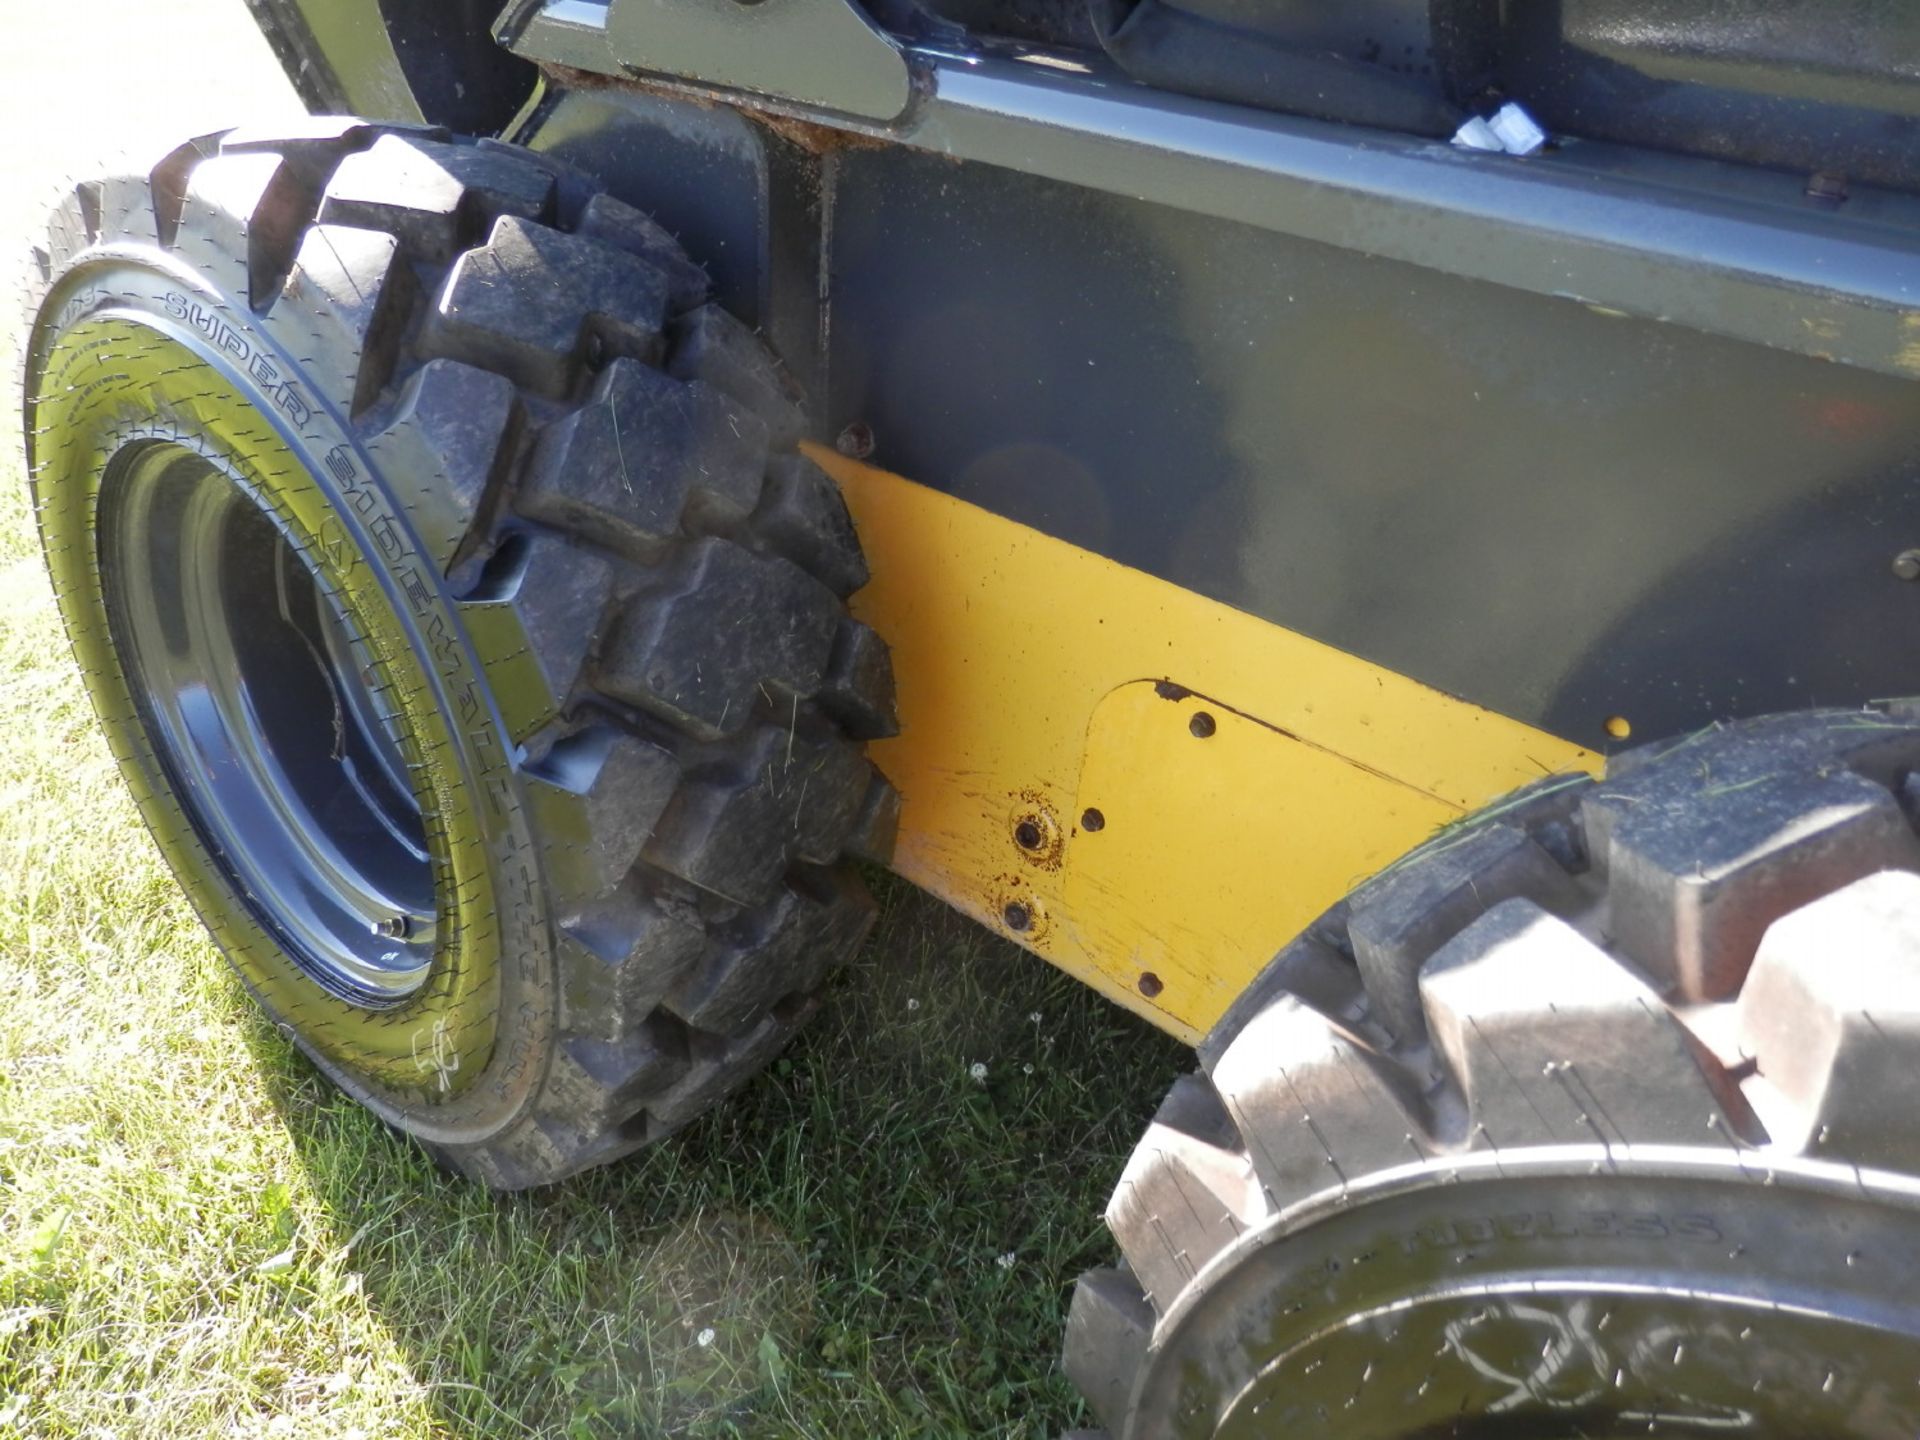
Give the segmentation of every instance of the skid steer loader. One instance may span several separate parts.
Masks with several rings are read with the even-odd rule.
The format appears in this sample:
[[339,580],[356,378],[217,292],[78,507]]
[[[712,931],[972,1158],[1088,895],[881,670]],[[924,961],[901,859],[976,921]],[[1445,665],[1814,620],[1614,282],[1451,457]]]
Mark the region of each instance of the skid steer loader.
[[99,717],[157,843],[254,997],[338,1085],[460,1172],[501,1189],[545,1185],[664,1137],[752,1077],[799,1027],[871,916],[856,861],[880,862],[1199,1049],[1120,1175],[1107,1216],[1118,1255],[1075,1291],[1063,1362],[1104,1436],[1915,1435],[1920,1415],[1920,704],[1920,598],[1920,12],[1899,3],[1673,0],[510,0],[250,0],[313,120],[204,136],[72,189],[52,218],[24,349],[25,434],[46,561]]

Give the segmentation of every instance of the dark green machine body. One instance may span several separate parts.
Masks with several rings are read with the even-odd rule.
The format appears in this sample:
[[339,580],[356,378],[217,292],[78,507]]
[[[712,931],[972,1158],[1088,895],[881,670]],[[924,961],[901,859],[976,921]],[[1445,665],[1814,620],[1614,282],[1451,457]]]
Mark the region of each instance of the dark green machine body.
[[[488,128],[577,162],[645,203],[711,265],[722,301],[758,322],[814,395],[823,438],[868,425],[877,464],[1588,746],[1605,746],[1607,716],[1630,716],[1635,737],[1675,733],[1708,720],[1920,690],[1920,590],[1895,562],[1920,540],[1920,179],[1916,23],[1901,5],[1761,6],[1737,26],[1703,3],[1173,7],[851,6],[844,0],[678,0],[650,30],[629,0],[442,7],[364,0],[356,23],[334,7],[255,0],[269,33],[328,54],[303,80],[316,105],[410,107],[433,122]],[[1457,120],[1512,97],[1555,137],[1532,157],[1465,152],[1445,143]]]

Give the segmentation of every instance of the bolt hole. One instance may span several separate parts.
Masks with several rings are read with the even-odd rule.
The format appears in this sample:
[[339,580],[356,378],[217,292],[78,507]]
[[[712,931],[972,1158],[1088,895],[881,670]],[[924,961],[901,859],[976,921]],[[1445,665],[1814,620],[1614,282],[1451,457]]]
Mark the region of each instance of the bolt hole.
[[1150,999],[1155,998],[1162,993],[1164,986],[1160,978],[1154,972],[1143,972],[1140,976],[1138,982],[1138,988],[1142,995]]
[[1204,711],[1198,711],[1193,714],[1189,722],[1190,733],[1197,738],[1206,739],[1216,734],[1217,725],[1213,715]]
[[1017,845],[1027,851],[1036,851],[1042,848],[1045,837],[1040,825],[1031,819],[1023,819],[1017,823],[1014,829],[1014,837]]
[[855,421],[844,428],[835,441],[835,448],[841,454],[854,459],[865,459],[872,455],[876,445],[876,438],[872,427],[863,421]]
[[1003,909],[1003,918],[1008,928],[1015,932],[1024,932],[1029,929],[1032,922],[1032,915],[1028,906],[1018,901],[1008,903]]
[[1626,717],[1619,715],[1612,715],[1605,719],[1603,728],[1608,736],[1615,740],[1624,740],[1630,737],[1632,730],[1631,724]]
[[1081,819],[1081,826],[1084,831],[1095,832],[1102,830],[1106,822],[1103,814],[1099,809],[1090,807],[1083,812]]

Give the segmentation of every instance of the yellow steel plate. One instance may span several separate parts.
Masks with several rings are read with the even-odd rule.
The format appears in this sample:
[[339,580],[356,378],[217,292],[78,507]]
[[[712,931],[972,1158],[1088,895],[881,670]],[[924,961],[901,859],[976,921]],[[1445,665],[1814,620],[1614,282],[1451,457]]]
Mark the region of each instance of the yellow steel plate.
[[1208,698],[1137,680],[1109,692],[1094,709],[1063,864],[1063,920],[1075,927],[1074,950],[1131,967],[1130,987],[1164,1012],[1183,1017],[1218,1017],[1250,977],[1250,963],[1264,961],[1339,895],[1404,852],[1408,835],[1423,836],[1458,815],[1454,806],[1233,711]]
[[[1600,767],[1589,751],[1303,636],[891,474],[813,446],[809,453],[841,483],[874,573],[853,608],[892,645],[903,729],[872,752],[904,797],[898,872],[1180,1037],[1197,1040],[1283,943],[1354,883],[1452,818],[1542,774]],[[1217,728],[1205,743],[1176,744],[1194,709],[1208,710]],[[1112,819],[1098,834],[1081,833],[1088,804]],[[1207,699],[1166,701],[1153,691],[1156,681]]]

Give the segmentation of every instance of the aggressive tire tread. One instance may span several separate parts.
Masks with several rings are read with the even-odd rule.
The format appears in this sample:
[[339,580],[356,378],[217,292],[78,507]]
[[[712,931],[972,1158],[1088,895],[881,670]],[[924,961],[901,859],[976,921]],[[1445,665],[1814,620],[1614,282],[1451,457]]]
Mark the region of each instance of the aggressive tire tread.
[[566,167],[494,142],[469,143],[430,129],[327,120],[277,137],[244,130],[179,145],[137,180],[81,184],[53,217],[49,273],[107,235],[156,238],[247,304],[327,404],[351,419],[376,464],[411,476],[411,521],[456,596],[517,744],[558,935],[560,1026],[548,1079],[521,1114],[486,1142],[436,1151],[467,1174],[509,1189],[550,1182],[682,1126],[758,1069],[804,1021],[829,962],[858,946],[873,906],[842,860],[885,855],[898,802],[859,744],[893,726],[891,669],[874,641],[833,669],[849,591],[866,577],[845,505],[793,448],[802,416],[771,356],[748,328],[705,301],[706,275],[655,222]]

